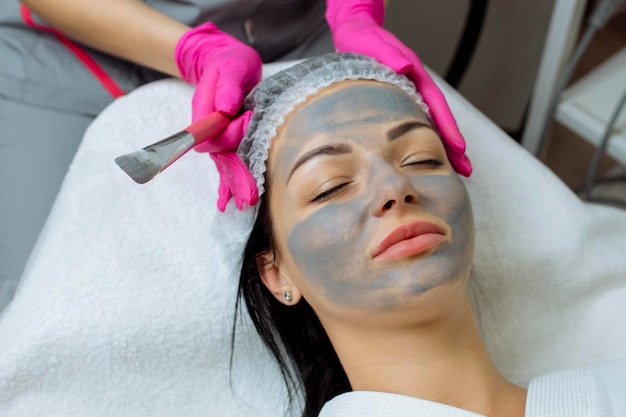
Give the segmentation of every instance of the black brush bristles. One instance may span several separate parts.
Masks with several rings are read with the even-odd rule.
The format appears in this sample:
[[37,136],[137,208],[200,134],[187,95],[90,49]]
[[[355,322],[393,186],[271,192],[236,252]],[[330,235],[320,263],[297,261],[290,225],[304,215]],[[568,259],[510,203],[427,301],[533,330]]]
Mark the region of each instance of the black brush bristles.
[[156,162],[151,154],[143,149],[120,156],[115,159],[116,164],[130,176],[136,183],[143,184],[149,181],[162,171],[162,166]]

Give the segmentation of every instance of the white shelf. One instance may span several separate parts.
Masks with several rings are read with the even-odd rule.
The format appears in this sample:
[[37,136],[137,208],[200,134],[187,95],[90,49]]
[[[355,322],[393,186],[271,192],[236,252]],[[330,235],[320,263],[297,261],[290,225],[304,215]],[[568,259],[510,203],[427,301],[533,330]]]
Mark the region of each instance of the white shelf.
[[[620,99],[626,90],[626,47],[616,53],[587,75],[563,92],[556,113],[556,119],[571,130],[594,145],[598,146]],[[613,133],[606,152],[626,166],[626,109],[623,109],[615,125]]]

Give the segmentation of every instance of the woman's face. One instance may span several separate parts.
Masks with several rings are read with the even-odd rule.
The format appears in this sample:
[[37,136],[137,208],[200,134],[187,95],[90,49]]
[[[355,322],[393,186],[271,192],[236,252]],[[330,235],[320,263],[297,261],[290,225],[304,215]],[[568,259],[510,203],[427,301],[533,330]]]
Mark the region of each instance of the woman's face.
[[408,95],[395,86],[369,81],[345,81],[326,88],[292,112],[273,141],[268,162],[269,206],[275,234],[278,267],[282,276],[299,290],[318,313],[320,309],[382,311],[401,309],[416,302],[437,288],[456,287],[464,289],[470,272],[473,253],[473,227],[471,207],[465,187],[450,165],[441,141],[425,115]]

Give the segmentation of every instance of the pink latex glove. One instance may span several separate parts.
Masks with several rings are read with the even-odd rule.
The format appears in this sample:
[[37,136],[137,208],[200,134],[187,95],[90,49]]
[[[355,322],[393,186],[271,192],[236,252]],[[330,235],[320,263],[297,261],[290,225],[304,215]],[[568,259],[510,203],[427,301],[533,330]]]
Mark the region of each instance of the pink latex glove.
[[442,137],[450,162],[458,173],[468,177],[472,171],[471,163],[465,154],[466,145],[443,94],[428,73],[415,53],[392,34],[382,27],[384,18],[385,9],[383,0],[327,0],[326,18],[332,33],[333,41],[338,52],[350,52],[366,55],[389,67],[398,73],[406,75],[416,86],[430,110],[431,116]]
[[175,57],[178,68],[183,79],[188,82],[197,85],[192,102],[192,117],[194,121],[211,113],[216,110],[226,114],[235,115],[240,111],[245,95],[261,80],[262,60],[258,53],[251,47],[241,42],[232,36],[220,31],[212,22],[208,22],[186,32],[177,43],[175,51]]
[[[209,147],[210,155],[216,165],[220,178],[220,182],[218,190],[218,200],[217,204],[220,211],[224,211],[229,200],[233,198],[238,209],[241,210],[244,205],[253,206],[258,202],[258,192],[256,181],[245,164],[241,160],[234,149],[230,151],[212,152],[213,141],[211,140],[206,142]],[[240,116],[232,121],[226,128],[223,133],[223,137],[234,138],[238,138],[237,146],[244,135],[253,112],[247,111]]]
[[241,210],[245,205],[254,206],[258,200],[258,190],[254,179],[247,166],[241,160],[235,151],[227,151],[229,152],[209,153],[215,163],[220,176],[220,183],[218,191],[219,198],[217,204],[220,211],[224,211],[229,200],[233,198],[238,209]]
[[[188,31],[178,40],[175,51],[175,59],[181,76],[185,81],[197,85],[192,101],[192,121],[196,121],[216,110],[234,116],[241,110],[244,98],[261,79],[262,59],[254,49],[230,35],[220,31],[213,23],[209,22]],[[218,169],[220,177],[218,208],[223,211],[230,198],[234,196],[237,207],[241,209],[244,204],[255,205],[257,198],[256,183],[241,160],[237,156],[235,152],[245,132],[250,116],[249,112],[234,119],[228,127],[219,135],[198,145],[194,149],[200,152],[209,152]]]

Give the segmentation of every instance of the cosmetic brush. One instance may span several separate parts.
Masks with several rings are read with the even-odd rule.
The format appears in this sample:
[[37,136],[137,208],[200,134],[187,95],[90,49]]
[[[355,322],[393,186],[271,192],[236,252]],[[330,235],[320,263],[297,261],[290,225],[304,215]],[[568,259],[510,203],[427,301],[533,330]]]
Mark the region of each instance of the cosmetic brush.
[[137,151],[120,156],[115,159],[116,164],[130,176],[136,183],[143,184],[149,181],[172,164],[196,145],[220,133],[230,122],[230,117],[216,111],[192,124],[183,130]]

